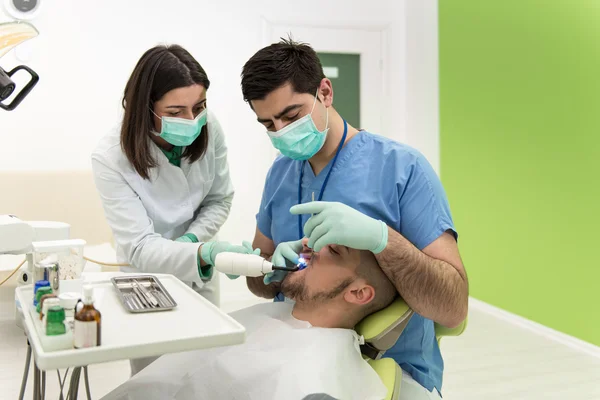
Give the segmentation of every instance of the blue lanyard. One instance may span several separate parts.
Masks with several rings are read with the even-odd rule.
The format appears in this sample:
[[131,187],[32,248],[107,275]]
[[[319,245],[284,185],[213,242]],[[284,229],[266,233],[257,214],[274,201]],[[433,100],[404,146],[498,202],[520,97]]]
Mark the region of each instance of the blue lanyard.
[[[324,181],[319,194],[318,201],[322,201],[324,191],[336,162],[339,155],[344,144],[347,134],[347,123],[344,119],[344,130],[342,138],[339,144],[330,169],[327,174]],[[298,204],[302,204],[302,187],[303,173],[306,161],[302,161],[300,169],[300,175],[298,189]],[[303,232],[302,215],[298,215],[299,231],[299,238],[301,239],[304,237]]]

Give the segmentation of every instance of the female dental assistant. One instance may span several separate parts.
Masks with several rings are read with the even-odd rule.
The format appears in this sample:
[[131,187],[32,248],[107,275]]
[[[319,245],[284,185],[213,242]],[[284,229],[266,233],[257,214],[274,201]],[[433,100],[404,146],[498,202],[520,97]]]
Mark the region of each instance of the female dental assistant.
[[131,265],[123,270],[173,274],[218,306],[218,282],[211,282],[215,255],[223,251],[246,253],[250,252],[249,246],[234,246],[226,242],[207,241],[214,237],[229,215],[234,192],[229,173],[227,150],[222,130],[216,118],[207,108],[207,91],[211,83],[201,65],[182,46],[156,46],[145,52],[137,64],[125,87],[123,103],[124,115],[120,128],[103,138],[91,156],[95,182],[102,201],[106,217],[114,235],[118,260]]

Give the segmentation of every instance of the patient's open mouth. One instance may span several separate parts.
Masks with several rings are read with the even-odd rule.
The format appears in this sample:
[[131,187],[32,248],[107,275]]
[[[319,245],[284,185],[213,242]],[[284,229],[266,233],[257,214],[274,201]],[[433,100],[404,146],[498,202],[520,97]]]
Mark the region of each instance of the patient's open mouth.
[[312,257],[312,252],[303,252],[305,253],[301,253],[298,262],[297,266],[299,267],[299,271],[304,269],[310,266],[310,261]]

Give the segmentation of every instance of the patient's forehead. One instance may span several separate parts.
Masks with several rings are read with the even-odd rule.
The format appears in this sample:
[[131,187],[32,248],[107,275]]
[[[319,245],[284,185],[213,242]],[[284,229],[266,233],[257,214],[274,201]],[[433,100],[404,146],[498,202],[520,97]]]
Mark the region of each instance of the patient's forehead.
[[349,270],[355,270],[360,265],[361,255],[361,250],[339,245],[332,244],[324,247],[317,253],[319,257],[318,265],[326,266],[328,265],[332,267],[343,268]]
[[335,260],[339,261],[338,264],[342,264],[341,266],[348,268],[356,268],[360,264],[361,254],[361,250],[356,250],[358,249],[351,248],[344,246],[337,245],[333,247],[339,252],[339,257],[334,257]]

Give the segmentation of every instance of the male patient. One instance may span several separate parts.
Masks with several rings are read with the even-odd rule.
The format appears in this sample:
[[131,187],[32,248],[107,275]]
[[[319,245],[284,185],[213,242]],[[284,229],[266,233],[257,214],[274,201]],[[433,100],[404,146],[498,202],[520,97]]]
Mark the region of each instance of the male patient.
[[387,393],[385,388],[375,373],[362,358],[359,350],[360,338],[352,328],[364,317],[389,305],[396,296],[395,288],[380,269],[372,253],[335,245],[331,245],[312,255],[303,241],[308,268],[288,275],[282,283],[282,292],[296,303],[264,303],[235,312],[230,315],[246,327],[247,335],[245,343],[234,346],[167,355],[163,356],[109,394],[106,399],[300,399],[312,394],[323,393],[336,399],[383,399]]

